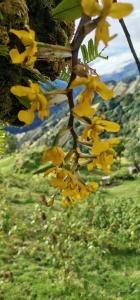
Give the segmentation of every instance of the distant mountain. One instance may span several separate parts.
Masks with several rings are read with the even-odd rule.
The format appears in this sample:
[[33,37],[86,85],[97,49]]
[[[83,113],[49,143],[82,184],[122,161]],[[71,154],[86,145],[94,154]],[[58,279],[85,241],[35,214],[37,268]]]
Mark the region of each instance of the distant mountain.
[[[117,82],[122,80],[128,82],[129,82],[137,76],[139,75],[139,73],[137,67],[135,63],[130,63],[126,65],[120,70],[109,74],[106,74],[101,76],[102,80],[106,82],[108,81],[112,81],[112,80]],[[116,64],[116,69],[117,67],[117,62]]]
[[[140,78],[136,76],[138,75],[138,73],[137,66],[133,63],[129,63],[131,64],[126,65],[121,71],[114,73],[101,76],[103,81],[107,82],[111,85],[110,86],[114,88],[116,95],[120,95],[129,93],[133,93],[140,89]],[[37,114],[34,121],[31,125],[20,128],[11,126],[6,126],[5,130],[13,134],[20,134],[25,132],[32,131],[39,126],[44,126],[44,122],[46,125],[46,122],[50,123],[53,119],[54,118],[59,118],[60,115],[64,113],[65,114],[68,109],[65,101],[55,106],[50,108],[50,117],[42,122],[38,117]],[[53,82],[48,83],[48,84],[44,83],[40,83],[42,88],[45,90],[49,90],[52,88],[66,88],[67,84],[66,82],[57,79]],[[75,87],[73,94],[75,99],[81,91],[83,87],[77,87],[76,89]]]
[[[113,85],[116,96],[110,101],[102,101],[100,106],[103,113],[105,112],[108,119],[110,116],[110,119],[118,122],[123,124],[122,120],[125,118],[125,124],[128,117],[128,113],[127,115],[126,112],[127,111],[131,112],[131,108],[133,112],[133,119],[135,111],[137,116],[140,112],[138,103],[140,98],[140,77],[138,77],[129,84],[122,81],[118,82],[116,86]],[[60,132],[60,129],[68,127],[67,126],[69,116],[68,105],[65,103],[62,108],[58,110],[55,115],[53,114],[46,120],[38,126],[34,130],[30,130],[21,134],[16,134],[17,143],[18,143],[20,147],[30,147],[28,146],[35,147],[46,144],[51,146],[54,140],[56,135]],[[66,137],[68,140],[70,139]],[[112,87],[112,82],[111,85]],[[126,115],[126,119],[125,116]]]

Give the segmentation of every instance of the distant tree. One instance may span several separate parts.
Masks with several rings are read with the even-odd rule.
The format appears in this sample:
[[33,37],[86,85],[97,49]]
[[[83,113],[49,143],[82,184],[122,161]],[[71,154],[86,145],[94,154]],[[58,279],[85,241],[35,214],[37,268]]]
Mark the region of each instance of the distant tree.
[[136,119],[135,122],[131,123],[132,129],[131,134],[130,134],[127,142],[126,143],[126,148],[125,152],[126,156],[133,164],[137,169],[140,173],[140,120]]

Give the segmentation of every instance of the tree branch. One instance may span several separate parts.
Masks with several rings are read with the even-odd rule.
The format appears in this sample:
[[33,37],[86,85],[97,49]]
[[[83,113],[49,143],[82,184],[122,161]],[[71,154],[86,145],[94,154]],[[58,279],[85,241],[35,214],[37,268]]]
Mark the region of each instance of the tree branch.
[[72,71],[68,86],[67,90],[67,94],[70,111],[70,115],[68,125],[69,128],[72,136],[73,138],[73,147],[75,150],[75,151],[77,158],[77,163],[79,155],[76,150],[77,148],[77,135],[74,129],[74,118],[73,113],[74,103],[72,90],[70,89],[69,88],[71,84],[76,77],[76,75],[74,71],[75,67],[78,63],[78,53],[81,45],[86,35],[96,28],[97,24],[98,23],[100,18],[99,18],[92,20],[91,21],[91,17],[89,17],[83,14],[83,16],[82,16],[78,27],[72,42],[71,44],[72,52]]
[[[139,73],[140,73],[140,62],[137,55],[131,39],[131,37],[126,25],[123,19],[120,19],[119,21],[126,37],[128,44],[130,48],[132,54],[136,63]],[[114,0],[115,3],[117,3],[117,0]]]

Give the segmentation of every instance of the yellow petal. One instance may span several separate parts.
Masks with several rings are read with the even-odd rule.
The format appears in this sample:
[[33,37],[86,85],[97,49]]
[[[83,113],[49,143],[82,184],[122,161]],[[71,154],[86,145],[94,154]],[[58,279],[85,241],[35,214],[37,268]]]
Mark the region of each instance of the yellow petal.
[[106,120],[102,120],[98,122],[98,123],[105,128],[103,129],[109,132],[118,132],[120,129],[120,125],[114,122],[111,122]]
[[37,59],[37,47],[36,42],[34,42],[28,47],[26,47],[26,51],[27,57],[26,65],[30,66],[34,66],[34,64]]
[[43,94],[39,94],[38,97],[39,102],[40,104],[41,110],[46,110],[48,106],[48,103],[46,98]]
[[116,145],[120,143],[120,139],[118,138],[112,138],[108,140],[109,144],[112,146]]
[[75,114],[81,117],[89,117],[94,115],[95,113],[95,109],[91,107],[87,102],[86,104],[86,100],[84,103],[81,103],[76,106],[75,107],[73,110]]
[[49,168],[49,169],[45,171],[44,176],[48,176],[51,172],[52,173],[56,171],[56,167],[53,167]]
[[29,57],[28,57],[26,62],[26,66],[32,66],[33,67],[37,59],[37,57],[35,56],[31,56]]
[[100,41],[104,41],[102,42],[106,45],[104,46],[107,46],[109,41],[110,41],[111,38],[109,34],[109,26],[110,26],[108,22],[104,19],[101,19],[100,23],[99,21],[96,28],[96,32],[95,37],[97,47]]
[[81,136],[81,140],[85,140],[89,138],[91,138],[92,131],[92,127],[90,125],[86,127],[83,131],[82,135]]
[[89,16],[93,16],[100,15],[101,9],[100,5],[98,4],[96,0],[87,0],[89,1],[85,0],[82,0],[81,3],[81,5],[85,14]]
[[103,6],[103,7],[107,7],[107,6],[111,7],[113,0],[102,0]]
[[34,112],[31,110],[25,110],[27,111],[21,110],[18,114],[18,116],[19,120],[23,122],[27,125],[30,125],[34,120]]
[[109,100],[113,97],[114,93],[113,90],[108,88],[103,82],[99,81],[97,86],[96,91],[104,100]]
[[13,86],[10,90],[13,95],[14,93],[14,95],[19,97],[23,97],[28,95],[30,91],[30,88],[28,87],[26,87],[18,85],[17,86]]
[[109,16],[112,16],[110,17],[120,19],[122,18],[129,15],[131,13],[133,9],[133,5],[128,3],[113,3],[110,10]]
[[94,159],[92,162],[87,165],[87,167],[88,171],[92,171],[93,169],[96,165],[94,161]]
[[49,182],[53,187],[61,189],[65,189],[67,185],[68,184],[61,179],[55,178],[53,178],[49,180]]
[[11,32],[17,36],[22,42],[24,45],[25,46],[26,46],[30,45],[35,38],[35,32],[32,30],[27,30],[29,31],[25,30],[19,30],[11,29],[10,32]]
[[40,88],[39,84],[35,83],[34,83],[30,80],[29,79],[29,84],[32,91],[37,94],[40,92]]
[[38,113],[38,117],[42,120],[45,116],[47,119],[48,115],[48,111],[46,110],[40,110]]
[[63,148],[61,148],[57,146],[56,146],[54,147],[53,147],[45,151],[43,155],[43,161],[52,161],[54,164],[55,165],[59,166],[60,165],[63,163],[65,154],[64,153],[62,149]]
[[11,49],[13,50],[10,50],[9,54],[11,58],[13,64],[19,64],[23,63],[27,56],[26,51],[25,51],[21,53],[18,53],[20,52],[16,49]]
[[98,46],[99,42],[102,41],[105,45],[106,47],[108,44],[108,42],[115,38],[118,35],[116,34],[115,34],[111,36],[110,37],[109,31],[109,27],[110,25],[105,19],[104,17],[102,20],[101,18],[101,21],[97,24],[95,38],[96,46]]
[[92,101],[93,99],[93,91],[89,90],[91,89],[86,88],[83,92],[81,92],[78,98],[79,103],[81,103],[85,102],[85,99],[87,103],[88,101],[89,105]]
[[88,78],[82,77],[78,77],[80,78],[76,78],[72,83],[71,82],[70,89],[72,89],[80,85],[86,85],[88,82]]
[[109,149],[109,143],[106,141],[97,141],[99,142],[95,142],[94,147],[93,145],[92,151],[95,155],[99,155],[103,152]]
[[113,155],[107,155],[105,160],[106,164],[107,165],[111,165],[113,162]]

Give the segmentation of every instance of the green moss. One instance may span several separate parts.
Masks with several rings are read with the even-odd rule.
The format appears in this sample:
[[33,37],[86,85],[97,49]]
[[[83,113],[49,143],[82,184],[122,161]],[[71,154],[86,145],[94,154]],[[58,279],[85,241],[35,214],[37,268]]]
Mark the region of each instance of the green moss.
[[11,27],[18,28],[24,25],[28,20],[28,9],[25,0],[3,0],[1,1],[0,2],[0,25],[5,27],[5,28],[7,31],[8,32]]
[[[65,45],[71,37],[74,31],[74,23],[67,24],[63,22],[56,21],[51,14],[52,9],[61,1],[49,0],[6,0],[0,2],[0,45],[8,45],[10,49],[14,47],[18,47],[19,51],[24,51],[23,46],[18,38],[14,35],[9,33],[9,28],[24,29],[25,26],[28,20],[31,28],[36,31],[36,40],[42,42],[54,44]],[[24,69],[19,66],[15,66],[11,64],[9,60],[4,58],[3,56],[0,56],[0,83],[1,87],[0,96],[0,121],[7,122],[13,125],[22,125],[19,121],[17,116],[20,109],[24,109],[24,106],[9,92],[10,86],[17,84],[27,84],[28,79],[35,79],[34,74]],[[59,76],[60,72],[64,67],[66,63],[64,59],[59,60],[55,58],[42,61],[36,61],[35,67],[42,74],[53,80]]]
[[0,84],[1,88],[0,93],[0,121],[17,126],[22,126],[23,124],[18,119],[18,112],[23,109],[25,109],[25,107],[15,96],[10,93],[10,88],[14,85],[27,85],[29,79],[34,80],[38,79],[36,74],[30,70],[22,68],[19,66],[10,64],[8,59],[3,57],[0,57]]
[[[36,33],[36,37],[38,41],[54,44],[65,45],[70,39],[74,31],[74,25],[73,23],[67,24],[54,19],[52,16],[52,9],[61,1],[47,0],[37,0],[31,1],[33,0],[27,0],[27,3],[29,8],[29,12],[30,26],[34,29]],[[65,62],[62,58],[62,60],[54,59],[55,60],[37,61],[36,65],[37,69],[39,69],[40,72],[46,75],[52,79],[55,79],[59,74],[61,69],[62,70],[63,69]]]

